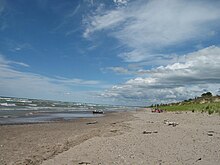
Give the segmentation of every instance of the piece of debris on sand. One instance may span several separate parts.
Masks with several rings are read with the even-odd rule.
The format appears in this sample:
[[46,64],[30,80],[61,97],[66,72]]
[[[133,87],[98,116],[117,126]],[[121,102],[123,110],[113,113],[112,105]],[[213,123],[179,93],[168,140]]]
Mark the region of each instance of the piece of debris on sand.
[[94,122],[90,122],[86,123],[88,125],[95,124],[99,123],[96,121],[92,121]]
[[216,132],[212,131],[208,131],[207,135],[210,136],[214,136],[212,135]]
[[81,162],[77,164],[84,165],[88,165],[92,163],[89,162]]
[[154,131],[143,131],[143,134],[147,134],[158,133],[158,131],[156,130]]
[[164,124],[166,124],[166,125],[175,127],[175,126],[179,125],[179,123],[171,121],[165,120],[164,119]]

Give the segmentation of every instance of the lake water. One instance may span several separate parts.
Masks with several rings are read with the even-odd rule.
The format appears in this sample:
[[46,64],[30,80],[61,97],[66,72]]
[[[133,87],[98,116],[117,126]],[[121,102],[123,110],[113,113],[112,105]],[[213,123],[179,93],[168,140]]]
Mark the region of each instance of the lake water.
[[[87,107],[81,108],[61,108],[41,107],[34,107],[36,108],[30,107],[9,107],[5,108],[0,108],[0,125],[11,124],[20,124],[37,123],[50,122],[67,120],[71,120],[81,118],[82,118],[102,117],[104,115],[102,114],[93,114],[93,110],[98,110],[95,108],[91,109],[85,108]],[[102,109],[101,110],[105,112],[114,111],[123,111],[132,110],[135,108],[121,107],[106,107]]]
[[1,125],[8,124],[17,124],[34,123],[38,123],[49,122],[67,120],[71,120],[80,118],[84,118],[99,117],[103,116],[103,114],[93,114],[93,112],[91,111],[48,111],[38,111],[20,110],[16,110],[12,111],[8,110],[3,110],[5,111],[0,111],[0,123]]

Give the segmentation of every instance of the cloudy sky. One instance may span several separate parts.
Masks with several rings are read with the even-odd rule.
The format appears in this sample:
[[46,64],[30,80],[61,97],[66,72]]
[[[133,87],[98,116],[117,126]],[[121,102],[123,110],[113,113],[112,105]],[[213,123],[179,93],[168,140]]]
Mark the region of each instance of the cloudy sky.
[[0,0],[0,95],[5,96],[25,97],[69,101],[131,105],[149,105],[155,103],[162,103],[173,102],[192,98],[210,90],[213,94],[220,94],[220,1],[216,0],[118,0],[20,0]]

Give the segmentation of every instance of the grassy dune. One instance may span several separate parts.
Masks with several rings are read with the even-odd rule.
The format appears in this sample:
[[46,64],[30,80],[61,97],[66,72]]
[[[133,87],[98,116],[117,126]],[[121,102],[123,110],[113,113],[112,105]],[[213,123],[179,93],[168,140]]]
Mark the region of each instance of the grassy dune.
[[169,111],[187,111],[208,112],[210,114],[215,113],[213,112],[218,113],[220,114],[220,102],[216,102],[218,103],[203,103],[205,104],[195,103],[185,104],[173,105],[159,106],[159,109],[161,109]]
[[168,111],[184,111],[201,112],[207,112],[210,114],[215,113],[219,113],[220,115],[220,96],[212,96],[212,93],[208,92],[203,94],[202,93],[201,97],[197,97],[193,99],[185,100],[181,102],[176,103],[172,103],[164,105],[159,105],[158,108],[161,109]]

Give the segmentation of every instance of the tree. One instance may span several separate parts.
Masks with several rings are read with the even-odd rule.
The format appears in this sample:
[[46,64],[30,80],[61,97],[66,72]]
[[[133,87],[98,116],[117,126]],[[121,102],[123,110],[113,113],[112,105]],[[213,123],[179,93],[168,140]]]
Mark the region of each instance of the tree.
[[204,93],[200,96],[203,97],[212,97],[212,93],[211,92],[207,92],[205,93]]

